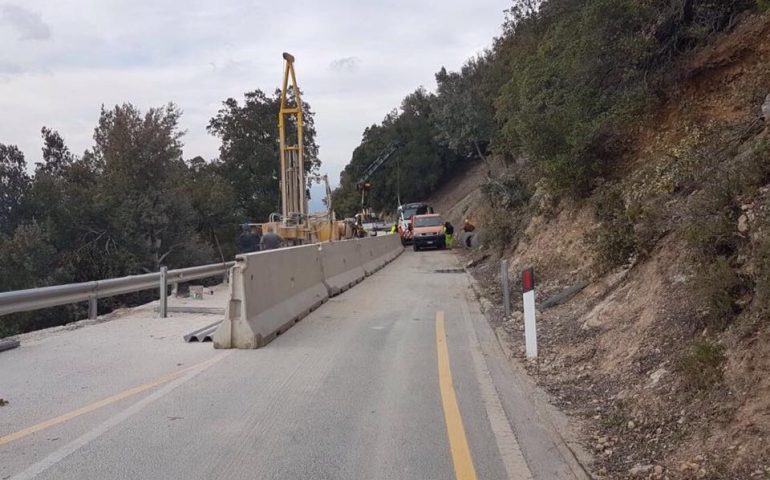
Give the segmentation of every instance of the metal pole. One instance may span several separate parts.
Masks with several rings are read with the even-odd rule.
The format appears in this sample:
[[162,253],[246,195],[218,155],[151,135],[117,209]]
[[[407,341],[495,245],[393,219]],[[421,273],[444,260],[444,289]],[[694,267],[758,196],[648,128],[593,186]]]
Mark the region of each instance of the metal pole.
[[503,259],[501,262],[501,283],[503,303],[504,310],[506,318],[510,318],[511,314],[510,289],[509,278],[509,270],[508,272],[509,263],[507,259]]
[[398,156],[397,156],[396,162],[397,160],[397,203],[399,207],[401,206],[400,191],[400,160]]
[[97,319],[98,313],[98,311],[97,306],[98,308],[97,298],[93,297],[88,299],[88,316],[89,320],[93,320]]
[[160,283],[159,287],[160,301],[160,318],[167,318],[167,266],[161,266],[160,271]]

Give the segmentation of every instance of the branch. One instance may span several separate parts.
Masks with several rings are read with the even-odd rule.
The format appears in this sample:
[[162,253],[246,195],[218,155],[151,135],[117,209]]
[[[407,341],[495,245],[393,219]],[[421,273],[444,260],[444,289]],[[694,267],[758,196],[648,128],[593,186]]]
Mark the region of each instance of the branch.
[[182,245],[181,243],[177,243],[177,244],[172,245],[168,250],[158,258],[157,263],[160,265],[165,259],[169,255],[178,247]]

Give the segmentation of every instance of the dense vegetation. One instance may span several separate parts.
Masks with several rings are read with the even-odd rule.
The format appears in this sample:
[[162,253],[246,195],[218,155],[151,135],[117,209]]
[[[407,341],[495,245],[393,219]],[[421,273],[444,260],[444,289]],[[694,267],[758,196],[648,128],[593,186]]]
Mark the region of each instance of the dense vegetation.
[[[208,126],[209,132],[222,139],[219,158],[209,162],[199,157],[184,160],[182,134],[178,125],[181,112],[172,104],[142,113],[129,103],[109,109],[103,107],[95,129],[93,147],[78,156],[71,152],[57,131],[44,127],[42,157],[30,176],[24,156],[14,145],[0,145],[0,291],[93,280],[156,271],[163,265],[173,268],[205,264],[233,257],[239,222],[261,220],[279,209],[276,160],[278,156],[277,118],[279,105],[278,92],[271,97],[258,90],[246,94],[243,103],[228,98]],[[84,306],[76,306],[4,317],[0,325],[0,335],[44,327],[82,318]],[[305,136],[308,169],[317,169],[318,163],[312,112],[305,104],[307,122]],[[141,295],[120,299],[106,299],[99,307],[103,311],[112,307],[113,303],[141,300]]]
[[355,181],[388,141],[396,139],[406,145],[394,160],[374,175],[370,206],[376,210],[391,211],[396,205],[397,192],[403,201],[421,200],[429,196],[443,180],[453,175],[466,162],[482,160],[493,154],[508,161],[528,162],[535,170],[533,181],[541,180],[553,194],[583,196],[590,193],[597,179],[607,173],[624,150],[627,125],[663,99],[677,79],[674,62],[721,30],[731,27],[741,12],[764,7],[767,2],[752,0],[545,0],[516,0],[507,13],[502,35],[494,41],[491,48],[466,62],[459,72],[438,71],[435,94],[421,88],[404,98],[400,109],[389,113],[381,123],[366,129],[361,143],[343,173],[336,201],[345,215],[353,214],[360,204]]
[[[491,205],[503,198],[517,199],[514,208],[540,185],[555,195],[584,196],[612,172],[613,163],[624,152],[628,125],[667,97],[677,79],[676,62],[720,31],[730,28],[742,12],[769,6],[765,0],[516,0],[507,13],[501,34],[486,51],[468,61],[457,73],[442,68],[436,75],[436,93],[418,88],[381,122],[366,129],[334,195],[338,217],[353,215],[361,206],[356,184],[364,170],[392,140],[402,144],[396,155],[373,176],[369,204],[374,210],[391,212],[398,201],[423,200],[471,162],[502,161],[530,166],[527,178],[504,178],[488,189]],[[232,256],[238,223],[265,218],[279,207],[276,160],[278,96],[256,91],[248,93],[242,103],[228,98],[208,126],[209,132],[222,140],[219,158],[211,162],[198,157],[185,159],[178,122],[181,113],[173,104],[142,113],[129,103],[102,111],[95,130],[93,147],[79,156],[70,151],[57,131],[43,127],[43,155],[30,176],[24,156],[15,146],[0,144],[0,291],[157,271],[160,265],[179,267],[215,261]],[[65,322],[82,316],[82,305],[41,314],[3,317],[0,334]],[[623,250],[607,259],[617,264],[641,246],[622,237],[630,229],[625,212],[615,212],[605,222],[618,227],[602,238],[610,250]],[[308,109],[305,139],[309,169],[318,169],[312,113]],[[511,215],[498,214],[494,220],[503,239],[516,223]]]

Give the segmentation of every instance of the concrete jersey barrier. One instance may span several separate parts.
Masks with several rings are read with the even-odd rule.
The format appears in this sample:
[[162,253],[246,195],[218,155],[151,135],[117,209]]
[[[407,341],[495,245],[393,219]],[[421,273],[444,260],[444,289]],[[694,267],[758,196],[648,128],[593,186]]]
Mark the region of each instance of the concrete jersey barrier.
[[327,300],[329,295],[325,284],[318,245],[308,245],[236,256],[236,264],[231,270],[230,299],[226,307],[225,318],[213,335],[214,348],[234,348],[251,349],[263,346]]
[[329,296],[335,296],[351,287],[362,280],[366,275],[361,261],[360,248],[360,243],[352,240],[335,242],[327,242],[321,243],[319,248],[325,283],[328,289]]
[[398,235],[392,234],[355,240],[360,244],[361,263],[367,276],[371,275],[391,261],[403,251]]
[[225,319],[212,335],[214,348],[234,348],[249,349],[258,348],[265,345],[329,298],[344,291],[381,268],[398,256],[403,250],[397,235],[386,235],[376,237],[279,249],[236,256],[236,265],[231,268],[230,299],[226,307]]

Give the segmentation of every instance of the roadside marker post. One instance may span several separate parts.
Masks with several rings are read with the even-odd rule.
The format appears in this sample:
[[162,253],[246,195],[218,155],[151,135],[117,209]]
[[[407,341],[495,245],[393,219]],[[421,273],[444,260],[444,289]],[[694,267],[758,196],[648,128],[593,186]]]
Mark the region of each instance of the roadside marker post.
[[534,272],[532,267],[522,272],[522,286],[523,296],[524,316],[525,338],[526,356],[531,359],[537,357],[537,344],[536,321],[534,282]]
[[161,318],[167,318],[167,283],[167,266],[161,266],[160,271],[159,293],[160,299],[160,305],[159,312]]
[[503,259],[501,262],[501,285],[503,304],[505,315],[506,318],[510,318],[511,314],[510,288],[509,277],[509,264],[508,259]]

